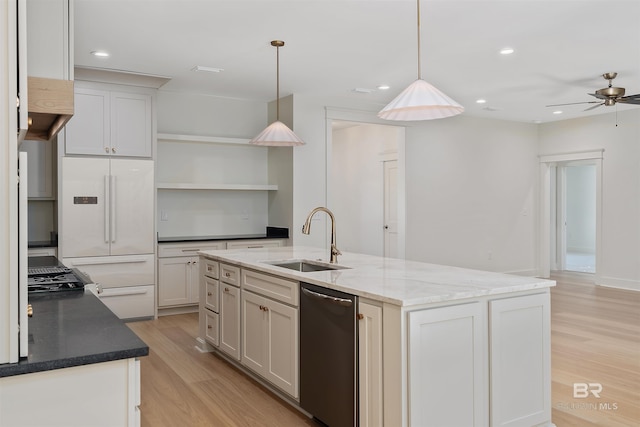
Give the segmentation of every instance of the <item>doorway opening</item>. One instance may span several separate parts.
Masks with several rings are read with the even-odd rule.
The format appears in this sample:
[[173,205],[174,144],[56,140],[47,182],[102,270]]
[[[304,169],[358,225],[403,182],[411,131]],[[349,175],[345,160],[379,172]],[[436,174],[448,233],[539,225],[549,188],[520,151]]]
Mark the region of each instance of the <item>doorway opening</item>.
[[385,257],[404,258],[404,181],[402,177],[404,131],[403,127],[334,119],[331,123],[330,151],[328,155],[328,201],[333,212],[343,225],[348,223],[348,227],[341,227],[339,234],[339,246],[341,250]]
[[602,187],[602,178],[603,150],[546,155],[540,156],[540,238],[538,263],[539,267],[538,277],[549,277],[552,270],[593,274],[596,281],[598,280],[601,249]]
[[556,249],[555,270],[595,274],[596,270],[596,166],[593,162],[585,161],[561,162],[555,166],[556,206],[555,212],[556,220]]

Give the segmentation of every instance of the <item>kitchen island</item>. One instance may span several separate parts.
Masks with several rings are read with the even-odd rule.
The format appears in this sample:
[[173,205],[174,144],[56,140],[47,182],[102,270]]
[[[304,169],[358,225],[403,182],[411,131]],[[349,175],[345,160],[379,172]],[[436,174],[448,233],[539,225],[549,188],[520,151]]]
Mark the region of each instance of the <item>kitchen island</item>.
[[54,426],[139,426],[138,407],[140,403],[139,376],[139,357],[148,355],[148,346],[141,340],[90,291],[84,290],[30,295],[29,301],[33,308],[33,316],[29,320],[29,356],[17,363],[0,365],[0,426],[38,425]]
[[[349,253],[345,253],[338,258],[339,269],[303,272],[274,265],[281,262],[307,260],[311,262],[328,260],[328,251],[315,248],[282,247],[201,252],[200,349],[219,352],[295,405],[298,401],[298,320],[299,283],[304,282],[358,296],[358,338],[359,424],[399,426],[551,426],[549,290],[555,281]],[[266,325],[266,338],[246,326],[253,322],[249,309],[257,297],[261,311],[280,326]],[[256,362],[255,347],[265,347],[263,360]],[[267,343],[256,346],[256,340]]]

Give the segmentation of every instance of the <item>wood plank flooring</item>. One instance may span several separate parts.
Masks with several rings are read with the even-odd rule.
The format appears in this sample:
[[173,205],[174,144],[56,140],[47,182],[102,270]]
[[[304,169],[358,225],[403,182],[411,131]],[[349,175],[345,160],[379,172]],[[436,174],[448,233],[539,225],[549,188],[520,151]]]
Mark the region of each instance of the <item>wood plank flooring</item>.
[[[551,290],[552,374],[552,419],[557,427],[591,427],[595,426],[612,427],[640,427],[640,292],[616,289],[592,285],[590,275],[566,273],[555,273],[552,278],[559,284]],[[574,398],[574,383],[593,383],[588,389],[589,398],[580,397],[587,393],[584,386],[578,386]],[[603,386],[598,399],[591,391],[598,392],[598,383]]]
[[[640,292],[597,287],[589,283],[589,275],[564,274],[553,276],[559,285],[551,290],[552,366],[552,419],[557,427],[640,427]],[[127,324],[150,346],[150,355],[141,359],[142,405],[142,427],[210,426],[316,426],[314,422],[292,408],[259,384],[213,354],[199,352],[195,347],[197,332],[197,314],[183,314]],[[602,385],[601,397],[574,398],[574,383],[598,383]],[[591,390],[597,391],[598,386],[592,386]]]

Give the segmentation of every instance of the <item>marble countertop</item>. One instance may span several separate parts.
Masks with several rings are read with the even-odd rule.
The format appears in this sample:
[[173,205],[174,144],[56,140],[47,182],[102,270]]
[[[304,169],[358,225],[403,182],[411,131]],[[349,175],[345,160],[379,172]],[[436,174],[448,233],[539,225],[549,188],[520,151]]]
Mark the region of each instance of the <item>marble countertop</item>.
[[300,272],[268,264],[275,261],[300,260],[328,261],[328,251],[323,248],[289,247],[219,250],[202,251],[198,253],[220,261],[233,263],[245,267],[288,278],[342,291],[375,300],[405,307],[426,304],[549,288],[556,285],[554,281],[536,278],[439,265],[420,262],[343,252],[338,258],[338,265],[348,268],[313,272]]
[[29,295],[29,301],[33,308],[33,316],[29,320],[29,338],[28,357],[16,363],[0,365],[0,377],[18,375],[123,359],[148,355],[148,346],[90,291],[70,291],[33,295]]

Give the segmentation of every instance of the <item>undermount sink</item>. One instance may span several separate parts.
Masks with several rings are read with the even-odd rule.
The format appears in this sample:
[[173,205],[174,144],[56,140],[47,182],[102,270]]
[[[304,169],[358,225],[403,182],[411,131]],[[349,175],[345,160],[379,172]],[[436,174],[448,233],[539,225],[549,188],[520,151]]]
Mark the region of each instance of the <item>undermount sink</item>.
[[313,261],[307,260],[288,260],[284,261],[266,262],[269,264],[275,266],[289,269],[301,272],[313,272],[318,271],[335,270],[346,269],[349,267],[346,267]]

